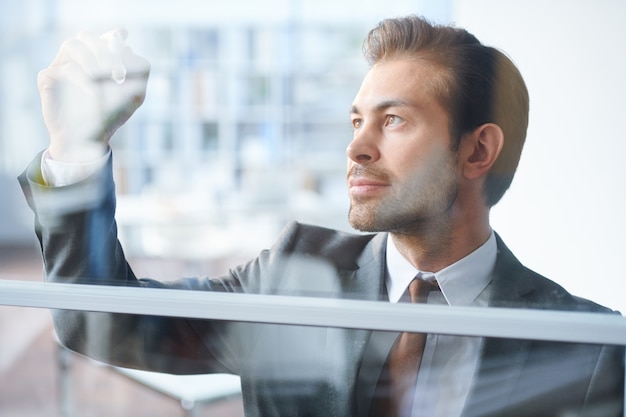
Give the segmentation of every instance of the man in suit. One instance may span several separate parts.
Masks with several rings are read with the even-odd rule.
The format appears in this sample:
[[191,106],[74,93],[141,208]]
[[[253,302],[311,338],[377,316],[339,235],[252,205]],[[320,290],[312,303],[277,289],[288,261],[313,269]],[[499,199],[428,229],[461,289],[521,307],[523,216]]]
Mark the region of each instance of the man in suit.
[[[300,294],[397,302],[413,298],[413,282],[427,282],[432,289],[420,302],[455,305],[527,308],[610,313],[608,309],[573,296],[556,284],[522,266],[490,227],[489,214],[511,183],[522,150],[528,119],[528,94],[519,71],[503,53],[483,45],[464,29],[433,25],[417,16],[385,20],[369,33],[364,49],[371,66],[350,109],[354,136],[347,150],[351,225],[367,234],[354,235],[296,223],[287,226],[273,247],[221,277],[210,279],[185,279],[170,283],[135,278],[117,239],[114,215],[115,195],[108,139],[143,101],[146,79],[104,80],[100,88],[108,88],[110,115],[100,124],[85,124],[92,87],[86,81],[101,69],[119,79],[120,65],[146,71],[147,63],[127,49],[111,48],[124,34],[117,31],[100,39],[83,36],[65,43],[52,65],[41,73],[39,80],[45,118],[51,137],[51,146],[30,165],[19,180],[35,216],[49,281],[268,294]],[[53,314],[59,338],[68,348],[116,365],[174,373],[232,372],[241,376],[246,415],[316,416],[389,415],[390,407],[380,405],[389,392],[380,389],[398,334],[360,330],[311,328],[113,314],[58,311]],[[623,350],[619,347],[429,335],[422,344],[410,387],[396,415],[431,416],[618,416],[623,412],[624,380]],[[331,272],[323,282],[301,266],[313,261],[323,262]],[[74,120],[76,106],[57,106],[62,87],[66,98],[81,97],[81,120]]]

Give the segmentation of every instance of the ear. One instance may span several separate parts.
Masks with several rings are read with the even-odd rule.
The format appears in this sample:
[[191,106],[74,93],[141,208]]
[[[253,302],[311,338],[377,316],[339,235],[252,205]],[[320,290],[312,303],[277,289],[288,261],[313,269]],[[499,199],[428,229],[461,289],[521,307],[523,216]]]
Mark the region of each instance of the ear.
[[502,129],[497,125],[492,123],[488,123],[480,126],[473,131],[464,135],[461,140],[460,157],[461,155],[463,164],[462,171],[464,176],[469,179],[476,179],[487,174],[496,160],[502,149],[504,142],[504,135]]

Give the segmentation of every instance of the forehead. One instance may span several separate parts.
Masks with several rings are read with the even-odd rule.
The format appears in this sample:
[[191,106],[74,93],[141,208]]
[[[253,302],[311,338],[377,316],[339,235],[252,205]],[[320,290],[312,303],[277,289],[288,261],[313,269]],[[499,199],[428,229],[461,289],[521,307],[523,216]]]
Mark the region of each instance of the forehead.
[[418,108],[441,107],[442,101],[440,95],[446,74],[442,67],[420,58],[404,58],[378,62],[372,67],[365,77],[354,101],[353,106],[363,111],[376,109],[382,102],[395,102],[404,103],[408,106]]

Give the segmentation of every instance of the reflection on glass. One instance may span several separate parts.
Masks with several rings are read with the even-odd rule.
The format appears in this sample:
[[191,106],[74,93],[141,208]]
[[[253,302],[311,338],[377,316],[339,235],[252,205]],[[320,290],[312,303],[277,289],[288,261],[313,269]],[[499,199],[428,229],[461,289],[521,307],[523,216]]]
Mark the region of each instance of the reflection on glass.
[[[138,277],[128,263],[117,233],[115,176],[110,139],[144,102],[151,65],[126,45],[127,31],[118,29],[99,36],[82,33],[64,43],[51,65],[39,74],[39,87],[50,146],[30,164],[19,179],[29,205],[35,214],[47,280],[57,282],[258,294],[270,294],[485,307],[505,307],[610,313],[609,309],[579,298],[521,264],[490,225],[490,211],[508,189],[517,168],[528,126],[529,98],[525,83],[515,64],[499,50],[484,45],[463,29],[433,24],[416,16],[384,20],[367,35],[364,52],[370,67],[351,105],[352,139],[347,148],[348,220],[361,235],[289,221],[272,248],[214,278],[189,278],[170,282]],[[554,343],[444,336],[419,337],[367,331],[57,310],[53,312],[58,337],[65,347],[110,365],[174,374],[232,373],[240,376],[244,408],[248,415],[384,415],[391,411],[392,415],[551,415],[567,413],[618,415],[623,407],[623,349],[599,345],[579,347]],[[294,99],[287,76],[252,72],[241,77],[243,88],[229,91],[247,105],[243,120],[216,121],[217,149],[233,176],[213,193],[194,193],[205,183],[182,172],[183,181],[171,181],[167,157],[143,167],[148,180],[168,185],[171,198],[157,215],[150,206],[137,205],[136,217],[165,229],[174,218],[195,238],[185,244],[174,243],[166,252],[200,257],[207,249],[227,255],[234,239],[218,224],[236,204],[213,205],[227,186],[255,191],[246,195],[258,209],[319,202],[323,175],[309,172],[297,202],[279,189],[293,189],[293,179],[281,174],[280,167],[299,162],[299,147],[289,148],[283,122],[292,116],[287,112],[271,122],[263,120],[268,102]],[[202,146],[203,136],[186,118],[162,134],[166,147],[176,148],[174,127],[181,127],[181,157],[195,159],[193,144]],[[249,60],[260,59],[255,48],[272,37],[263,35],[260,43],[251,29],[243,38]],[[239,208],[241,216],[233,220],[250,240],[260,233],[258,222],[243,223],[247,213]],[[204,85],[192,65],[182,68],[181,85]],[[220,114],[217,108],[206,110],[200,93],[195,108],[182,107],[188,114]],[[220,36],[210,36],[209,55],[221,54]],[[433,287],[427,295],[411,288],[424,285]],[[155,186],[152,196],[158,200],[163,190]],[[207,225],[205,209],[217,219]],[[179,183],[190,183],[189,189],[176,190]],[[406,361],[394,366],[396,356]]]
[[[21,354],[21,359],[0,369],[0,397],[5,415],[107,415],[126,416],[148,412],[155,416],[173,415],[185,408],[195,415],[244,415],[286,414],[368,416],[371,408],[387,395],[389,360],[401,334],[394,332],[268,324],[226,323],[152,317],[139,318],[91,315],[87,332],[90,339],[99,341],[81,351],[97,358],[103,346],[109,346],[105,361],[173,373],[198,373],[182,377],[159,373],[143,372],[102,364],[72,353],[56,344],[49,321]],[[623,405],[623,347],[543,341],[428,334],[415,379],[404,403],[415,415],[442,416],[464,415],[489,416],[567,415],[620,416]],[[153,326],[142,334],[123,331],[120,326],[140,323]],[[173,330],[178,340],[185,334],[188,349],[170,344]],[[37,310],[24,310],[21,315],[33,318]],[[133,357],[127,352],[139,350],[142,355]],[[106,321],[114,318],[117,330]],[[3,351],[12,344],[3,341]],[[203,374],[208,371],[221,372],[217,374]],[[238,377],[221,373],[237,373]]]

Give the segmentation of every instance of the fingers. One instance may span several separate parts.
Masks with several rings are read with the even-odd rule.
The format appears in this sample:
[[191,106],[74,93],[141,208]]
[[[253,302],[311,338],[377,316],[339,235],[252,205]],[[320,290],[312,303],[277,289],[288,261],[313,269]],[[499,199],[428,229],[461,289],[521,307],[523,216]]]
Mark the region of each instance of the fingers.
[[124,44],[128,34],[126,30],[122,29],[118,29],[107,32],[99,37],[107,42],[107,46],[110,53],[107,57],[112,68],[111,77],[116,83],[120,84],[125,81],[127,71],[122,59],[123,59],[122,53],[124,52],[125,46]]
[[123,28],[119,28],[107,32],[100,36],[100,38],[106,40],[108,43],[109,50],[110,50],[114,53],[120,53],[128,36],[127,30]]
[[102,82],[111,79],[119,84],[124,82],[129,71],[135,76],[149,73],[150,65],[147,60],[137,55],[125,44],[128,34],[125,29],[114,29],[98,37],[88,32],[79,32],[75,38],[67,39],[62,45],[57,55],[49,67],[62,68],[69,63],[75,63],[81,68],[85,75],[95,81]]
[[128,32],[123,28],[109,31],[100,36],[99,39],[107,44],[103,54],[99,56],[102,66],[110,70],[110,78],[114,80],[117,84],[123,84],[128,77],[135,79],[142,79],[147,80],[150,69],[150,64],[146,59],[134,53],[132,49],[125,44],[128,37]]
[[97,71],[91,75],[97,81],[102,82],[108,79],[113,79],[119,83],[121,77],[125,77],[125,69],[118,52],[123,46],[123,35],[121,30],[112,30],[99,37],[87,32],[80,32],[75,38],[82,43],[91,51],[97,66]]
[[47,99],[51,96],[58,96],[60,86],[68,83],[77,87],[85,94],[92,96],[95,94],[93,87],[93,78],[85,70],[83,66],[74,61],[69,61],[62,64],[53,65],[39,72],[37,79],[38,89],[43,100]]
[[106,143],[120,125],[126,122],[143,101],[145,97],[150,66],[147,60],[137,55],[125,44],[128,34],[124,29],[117,29],[98,36],[84,32],[64,42],[49,67],[40,72],[37,80],[40,93],[44,121],[49,132],[52,146],[61,153],[73,153],[75,149],[83,149],[93,142]]
[[85,74],[92,78],[100,71],[98,60],[92,48],[91,48],[84,42],[76,38],[72,38],[63,42],[56,56],[53,60],[49,68],[56,68],[75,63],[83,70]]
[[127,71],[128,76],[131,76],[135,78],[147,78],[150,72],[151,66],[148,60],[134,53],[130,47],[126,46],[122,52],[123,61]]

